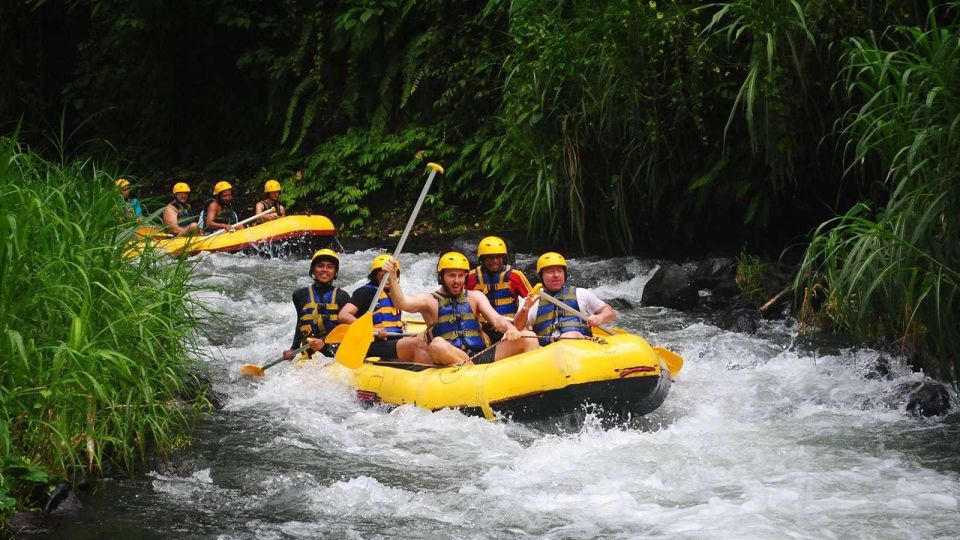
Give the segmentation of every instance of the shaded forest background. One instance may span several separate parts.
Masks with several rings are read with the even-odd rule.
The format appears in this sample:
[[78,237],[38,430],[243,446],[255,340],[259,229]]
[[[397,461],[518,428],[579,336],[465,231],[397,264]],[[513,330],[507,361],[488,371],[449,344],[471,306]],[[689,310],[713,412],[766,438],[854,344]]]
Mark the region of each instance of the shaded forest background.
[[743,249],[772,255],[795,246],[800,290],[823,289],[824,308],[836,324],[868,338],[888,334],[951,365],[960,355],[958,202],[960,137],[959,2],[810,0],[544,2],[401,0],[339,2],[199,0],[194,2],[93,0],[65,2],[29,0],[0,5],[0,134],[21,127],[20,140],[54,158],[93,156],[138,181],[141,194],[164,195],[175,180],[187,180],[202,197],[218,178],[233,178],[251,207],[265,178],[278,178],[292,210],[330,213],[344,231],[390,231],[410,209],[428,159],[448,167],[422,220],[443,227],[483,222],[495,230],[524,229],[534,241],[605,253],[678,253]]

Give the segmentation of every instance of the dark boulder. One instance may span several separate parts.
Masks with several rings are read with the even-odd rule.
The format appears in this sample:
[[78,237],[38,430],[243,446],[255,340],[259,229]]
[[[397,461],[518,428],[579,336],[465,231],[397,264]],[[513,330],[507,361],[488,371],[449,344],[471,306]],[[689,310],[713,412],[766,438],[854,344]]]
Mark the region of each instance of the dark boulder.
[[760,313],[755,307],[740,304],[729,306],[719,313],[717,317],[717,326],[724,329],[740,333],[749,334],[755,334],[759,328]]
[[692,279],[695,286],[699,289],[713,289],[718,286],[721,282],[728,281],[735,281],[737,268],[735,259],[724,257],[717,257],[705,259],[696,263],[692,275]]
[[675,264],[665,264],[658,269],[644,287],[641,300],[641,305],[648,306],[659,306],[682,310],[687,310],[696,306],[699,297],[697,288],[694,286],[690,272],[682,266]]
[[69,484],[62,483],[52,492],[44,509],[48,514],[57,515],[61,515],[75,513],[80,510],[83,506],[80,500],[74,493]]
[[946,386],[936,381],[928,380],[923,382],[914,381],[903,383],[895,387],[893,391],[893,400],[896,405],[903,405],[906,411],[917,416],[927,417],[943,415],[949,411],[951,404],[949,392]]
[[22,535],[31,535],[49,533],[52,529],[50,522],[40,515],[33,512],[20,511],[13,514],[7,522],[3,524],[3,532],[9,533],[13,538]]

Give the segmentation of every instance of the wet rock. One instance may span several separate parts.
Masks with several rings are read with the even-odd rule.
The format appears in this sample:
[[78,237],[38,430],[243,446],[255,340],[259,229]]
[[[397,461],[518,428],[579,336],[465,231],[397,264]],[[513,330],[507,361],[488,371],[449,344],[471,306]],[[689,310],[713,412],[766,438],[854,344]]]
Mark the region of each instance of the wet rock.
[[867,363],[861,367],[862,376],[867,379],[890,379],[891,365],[890,359],[886,355],[880,354],[871,362]]
[[68,483],[61,483],[54,491],[51,495],[44,509],[49,514],[59,516],[75,513],[80,510],[83,506],[80,500],[73,491]]
[[947,413],[951,407],[949,392],[946,386],[938,382],[929,380],[920,382],[915,381],[903,383],[893,389],[893,400],[896,405],[903,405],[906,411],[914,415],[923,417],[938,416]]
[[[457,251],[467,256],[471,264],[478,263],[477,258],[477,249],[479,241],[488,235],[487,233],[477,232],[463,235],[455,238],[449,242],[449,250]],[[505,238],[504,240],[508,243],[508,248],[510,244]]]
[[741,304],[728,307],[718,314],[717,321],[717,325],[721,328],[731,331],[747,334],[755,334],[759,328],[760,312],[755,308]]
[[695,268],[692,273],[692,279],[695,286],[699,289],[709,289],[713,290],[722,282],[735,280],[736,272],[736,262],[734,259],[725,257],[717,257],[705,259],[696,263]]
[[11,537],[20,535],[49,533],[52,529],[51,524],[42,516],[36,513],[21,511],[14,513],[11,517],[4,525],[4,531],[11,533]]
[[644,287],[640,305],[649,306],[659,306],[682,310],[687,310],[696,306],[699,297],[698,290],[694,285],[689,271],[676,264],[666,264],[658,269]]
[[621,311],[631,309],[635,306],[631,301],[623,298],[613,298],[605,301],[610,305],[617,311]]

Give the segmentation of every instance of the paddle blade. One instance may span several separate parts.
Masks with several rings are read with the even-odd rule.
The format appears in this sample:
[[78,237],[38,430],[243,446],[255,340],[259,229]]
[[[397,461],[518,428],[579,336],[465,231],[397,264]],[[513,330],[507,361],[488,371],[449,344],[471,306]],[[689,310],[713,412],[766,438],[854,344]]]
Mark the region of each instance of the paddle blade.
[[325,344],[337,344],[342,342],[350,327],[350,324],[340,324],[330,331],[323,339]]
[[684,362],[683,358],[674,352],[662,347],[654,347],[655,350],[666,365],[669,372],[670,372],[671,378],[675,379],[682,369]]
[[251,364],[246,364],[241,367],[239,372],[241,376],[258,377],[265,377],[265,370],[259,366]]
[[350,325],[336,353],[335,358],[339,363],[351,369],[359,368],[362,364],[371,343],[371,338],[373,331],[373,314],[369,311]]

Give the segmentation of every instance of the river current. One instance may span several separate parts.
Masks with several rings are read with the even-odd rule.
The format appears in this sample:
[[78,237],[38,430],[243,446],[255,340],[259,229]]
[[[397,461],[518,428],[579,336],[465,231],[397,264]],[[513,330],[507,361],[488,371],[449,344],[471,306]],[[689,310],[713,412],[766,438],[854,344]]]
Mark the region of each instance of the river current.
[[[201,420],[191,445],[171,456],[170,463],[137,478],[108,484],[57,532],[75,538],[509,538],[539,536],[558,538],[905,538],[960,537],[960,464],[957,415],[925,420],[909,416],[887,397],[898,383],[922,377],[896,366],[890,379],[864,376],[879,354],[872,350],[798,338],[795,323],[767,320],[755,337],[720,330],[708,317],[637,305],[657,262],[631,258],[571,261],[571,282],[592,286],[601,298],[628,300],[617,323],[681,354],[687,363],[662,407],[641,422],[609,428],[590,416],[582,427],[496,423],[450,411],[431,412],[406,405],[389,411],[361,406],[350,389],[330,379],[317,367],[295,369],[285,363],[270,369],[264,380],[252,382],[237,377],[240,365],[267,363],[289,346],[296,321],[290,293],[308,283],[308,262],[206,253],[197,259],[198,283],[207,288],[200,300],[223,315],[211,321],[202,344],[217,390],[226,395],[226,408]],[[434,289],[436,253],[403,254],[401,282],[408,293]],[[350,291],[362,284],[375,250],[344,254],[338,284]]]

